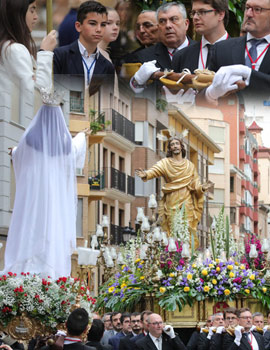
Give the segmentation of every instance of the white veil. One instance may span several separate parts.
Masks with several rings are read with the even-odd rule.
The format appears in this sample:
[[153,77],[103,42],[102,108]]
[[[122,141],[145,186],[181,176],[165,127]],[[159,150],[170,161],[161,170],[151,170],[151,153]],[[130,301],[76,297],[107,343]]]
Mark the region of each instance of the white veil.
[[76,203],[77,199],[76,190],[76,158],[80,158],[83,167],[85,155],[85,136],[83,132],[76,136],[73,142],[60,107],[56,107],[44,105],[39,110],[37,114],[22,137],[17,148],[13,152],[12,157],[16,180],[16,192],[13,213],[9,230],[5,254],[5,268],[2,274],[11,271],[15,273],[28,272],[56,278],[70,275],[71,269],[71,255],[76,247]]

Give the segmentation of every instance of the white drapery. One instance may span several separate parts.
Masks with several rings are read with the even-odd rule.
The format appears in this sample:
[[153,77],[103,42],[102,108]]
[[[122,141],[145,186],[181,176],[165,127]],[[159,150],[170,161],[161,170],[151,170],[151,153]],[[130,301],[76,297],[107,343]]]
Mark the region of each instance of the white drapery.
[[10,271],[19,274],[23,272],[35,273],[45,277],[50,276],[54,278],[71,275],[71,255],[76,247],[76,205],[77,201],[76,186],[76,168],[83,167],[86,149],[85,134],[80,132],[73,140],[68,130],[60,107],[48,106],[44,105],[40,109],[21,139],[18,146],[12,153],[16,182],[16,191],[13,214],[11,220],[5,253],[5,267],[3,273]]

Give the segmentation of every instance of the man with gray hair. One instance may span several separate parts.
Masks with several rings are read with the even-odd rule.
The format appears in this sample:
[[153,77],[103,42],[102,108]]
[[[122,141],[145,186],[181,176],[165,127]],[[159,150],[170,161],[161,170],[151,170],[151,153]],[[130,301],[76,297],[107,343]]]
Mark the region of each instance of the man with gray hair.
[[264,315],[260,312],[256,312],[254,313],[253,313],[252,317],[253,325],[259,328],[263,329],[264,327]]
[[184,48],[194,42],[186,36],[187,31],[189,24],[185,7],[182,3],[171,2],[160,6],[157,10],[158,30],[160,42],[148,48],[138,51],[132,61],[137,62],[144,63],[141,67],[135,74],[131,81],[131,86],[136,88],[144,85],[156,71],[160,70],[171,69],[172,67],[172,59],[175,52]]
[[140,49],[148,47],[154,44],[158,41],[158,25],[157,21],[156,12],[151,10],[143,10],[138,16],[136,21],[135,30],[135,35],[137,39],[140,43],[141,44],[141,48]]
[[211,339],[214,333],[213,331],[215,328],[216,332],[222,333],[224,329],[224,320],[223,313],[220,312],[220,313],[213,314],[211,318],[212,320],[212,325],[209,329],[209,330],[208,334],[203,332],[201,333],[200,334],[198,341],[198,350],[206,350],[210,349],[210,345]]

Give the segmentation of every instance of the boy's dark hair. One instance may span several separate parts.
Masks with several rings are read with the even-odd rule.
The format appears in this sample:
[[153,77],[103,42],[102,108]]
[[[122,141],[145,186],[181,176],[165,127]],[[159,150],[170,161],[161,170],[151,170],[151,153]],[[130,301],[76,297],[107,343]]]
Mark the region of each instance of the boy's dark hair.
[[82,334],[85,330],[89,322],[89,316],[86,310],[82,308],[78,308],[73,311],[70,314],[66,323],[67,330],[69,335],[76,336],[78,336]]
[[104,323],[99,319],[94,319],[93,321],[90,329],[87,336],[88,341],[99,342],[101,339],[103,335],[104,331]]
[[218,12],[224,11],[225,13],[225,15],[223,20],[225,28],[228,24],[229,20],[229,9],[228,0],[192,0],[192,4],[197,1],[201,1],[205,4],[207,4],[211,6]]
[[85,1],[87,2],[83,2],[80,6],[77,13],[77,21],[81,23],[82,24],[88,13],[92,13],[105,14],[107,15],[107,8],[98,2],[94,1]]
[[120,320],[121,324],[123,324],[123,323],[126,318],[130,318],[131,317],[130,313],[125,312],[125,313],[122,314]]

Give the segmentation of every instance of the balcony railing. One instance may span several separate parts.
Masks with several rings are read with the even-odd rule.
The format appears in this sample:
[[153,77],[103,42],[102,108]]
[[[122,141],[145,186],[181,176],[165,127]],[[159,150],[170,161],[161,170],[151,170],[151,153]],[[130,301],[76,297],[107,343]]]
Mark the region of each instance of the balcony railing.
[[134,177],[125,174],[125,173],[118,170],[114,168],[105,167],[103,171],[99,172],[93,171],[89,173],[88,182],[91,190],[115,189],[133,196],[135,195],[135,181]]

